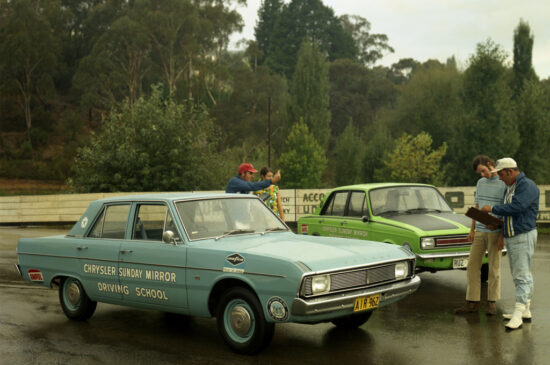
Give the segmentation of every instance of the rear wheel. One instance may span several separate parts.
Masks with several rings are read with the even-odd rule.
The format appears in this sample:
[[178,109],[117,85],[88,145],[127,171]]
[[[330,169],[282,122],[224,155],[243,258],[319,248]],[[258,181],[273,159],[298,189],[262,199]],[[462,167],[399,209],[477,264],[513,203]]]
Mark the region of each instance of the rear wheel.
[[352,315],[351,316],[343,317],[332,320],[333,324],[340,328],[344,328],[349,329],[356,328],[366,323],[371,316],[374,311],[369,311],[364,313]]
[[243,288],[237,287],[228,290],[222,296],[219,302],[217,310],[217,319],[218,329],[224,340],[231,348],[234,351],[241,354],[255,354],[268,345],[272,338],[274,331],[274,323],[266,322],[260,303],[254,294]]
[[61,280],[59,288],[59,300],[64,313],[70,319],[80,321],[84,321],[92,316],[97,306],[97,302],[90,300],[81,284],[77,279],[67,277]]

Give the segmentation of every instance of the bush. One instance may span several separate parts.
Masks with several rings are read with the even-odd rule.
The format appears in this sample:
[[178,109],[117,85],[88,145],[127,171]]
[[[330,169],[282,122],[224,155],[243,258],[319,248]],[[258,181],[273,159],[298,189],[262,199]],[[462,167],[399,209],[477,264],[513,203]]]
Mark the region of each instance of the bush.
[[113,110],[104,121],[104,127],[101,133],[92,137],[90,145],[80,149],[77,154],[70,184],[78,191],[85,192],[140,191],[160,191],[193,190],[219,188],[224,182],[217,181],[213,165],[217,160],[214,150],[216,142],[213,124],[204,108],[196,109],[190,102],[183,105],[177,104],[172,100],[163,98],[161,88],[155,87],[149,99],[140,98],[132,105],[125,104],[118,110]]

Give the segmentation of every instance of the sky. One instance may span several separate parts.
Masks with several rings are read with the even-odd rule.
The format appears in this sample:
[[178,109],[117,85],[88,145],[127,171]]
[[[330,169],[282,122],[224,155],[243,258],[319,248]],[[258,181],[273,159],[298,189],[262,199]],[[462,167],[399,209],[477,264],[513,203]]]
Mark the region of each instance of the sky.
[[[528,23],[534,36],[533,57],[533,66],[540,79],[550,78],[550,0],[545,0],[323,0],[324,4],[334,10],[336,17],[346,14],[362,16],[371,23],[371,33],[385,33],[389,39],[388,43],[395,51],[384,56],[376,65],[389,66],[402,58],[413,58],[422,63],[432,58],[444,63],[449,57],[454,56],[462,69],[466,68],[469,58],[475,53],[477,44],[485,42],[489,38],[497,44],[507,53],[509,65],[513,63],[513,34],[521,19]],[[244,26],[242,33],[232,34],[232,49],[239,39],[254,39],[254,29],[261,0],[247,0],[247,7],[236,6],[243,18]]]

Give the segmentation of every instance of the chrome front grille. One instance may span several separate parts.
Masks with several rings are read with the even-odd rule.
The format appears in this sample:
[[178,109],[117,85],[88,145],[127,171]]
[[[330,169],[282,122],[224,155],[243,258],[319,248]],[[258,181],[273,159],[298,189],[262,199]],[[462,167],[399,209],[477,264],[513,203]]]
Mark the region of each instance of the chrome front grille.
[[[356,289],[363,287],[372,286],[395,280],[395,263],[374,267],[370,267],[330,274],[331,282],[330,289],[330,293]],[[312,290],[312,277],[306,277],[303,285],[302,292],[305,297],[313,295]],[[408,277],[412,276],[414,268],[414,262],[408,261],[409,273]]]

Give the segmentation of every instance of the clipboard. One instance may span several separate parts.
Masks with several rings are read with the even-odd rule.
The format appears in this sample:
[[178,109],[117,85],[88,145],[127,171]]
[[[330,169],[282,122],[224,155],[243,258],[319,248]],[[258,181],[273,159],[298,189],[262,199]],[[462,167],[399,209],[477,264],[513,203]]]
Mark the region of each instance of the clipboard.
[[493,216],[474,207],[470,207],[466,213],[464,214],[467,216],[485,225],[490,225],[498,227],[502,226],[503,222],[503,221]]

